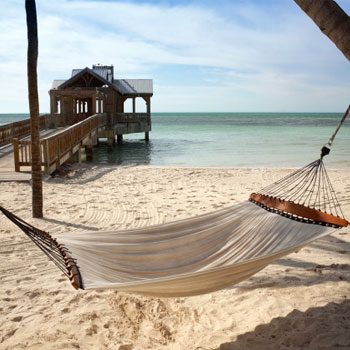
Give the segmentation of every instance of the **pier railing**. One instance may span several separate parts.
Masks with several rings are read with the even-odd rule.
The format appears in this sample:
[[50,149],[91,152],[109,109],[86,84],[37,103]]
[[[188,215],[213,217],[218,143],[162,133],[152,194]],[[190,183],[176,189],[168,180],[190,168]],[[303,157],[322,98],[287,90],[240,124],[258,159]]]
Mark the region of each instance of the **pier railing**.
[[[26,137],[30,135],[31,123],[29,118],[24,120],[10,123],[4,125],[0,125],[0,147],[4,146],[12,143],[13,138],[22,138]],[[46,114],[39,117],[39,125],[41,131],[48,128],[50,124],[52,118],[50,114]]]
[[[88,118],[61,131],[51,136],[40,139],[42,164],[45,174],[50,174],[66,161],[79,151],[81,146],[87,145],[97,133],[98,129],[104,127],[107,121],[107,117],[106,114],[99,114],[88,117]],[[14,149],[15,171],[20,171],[21,166],[31,166],[31,141],[25,141],[14,139],[13,141]]]
[[[146,122],[150,124],[150,113],[104,113],[93,115],[50,136],[45,137],[40,140],[40,144],[42,164],[45,174],[50,174],[60,167],[60,166],[74,155],[79,155],[80,146],[90,146],[95,145],[98,135],[104,135],[104,130],[107,130],[106,135],[110,132],[112,127],[113,136],[116,131],[113,127],[119,124],[124,124],[128,125],[135,123]],[[21,166],[31,166],[31,141],[24,140],[20,140],[20,136],[13,138],[15,170],[19,173]],[[30,134],[30,123],[29,128],[19,133],[15,135],[22,135],[26,133]],[[49,119],[42,118],[46,123],[50,123]],[[132,131],[136,133],[141,131]]]
[[150,114],[148,113],[109,113],[108,116],[108,122],[112,124],[120,123],[124,123],[128,122],[128,123],[144,121],[150,121]]

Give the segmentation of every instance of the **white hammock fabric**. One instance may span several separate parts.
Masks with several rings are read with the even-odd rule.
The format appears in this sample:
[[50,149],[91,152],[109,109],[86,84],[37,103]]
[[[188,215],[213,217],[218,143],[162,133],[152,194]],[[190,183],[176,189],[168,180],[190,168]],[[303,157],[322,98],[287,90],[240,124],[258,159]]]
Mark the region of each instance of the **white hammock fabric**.
[[148,295],[167,297],[196,295],[215,291],[232,285],[246,279],[277,259],[303,247],[313,241],[330,233],[337,228],[315,224],[299,222],[268,211],[249,201],[208,214],[172,223],[132,230],[119,231],[71,232],[56,234],[57,241],[65,248],[74,259],[79,270],[83,289],[111,288]]

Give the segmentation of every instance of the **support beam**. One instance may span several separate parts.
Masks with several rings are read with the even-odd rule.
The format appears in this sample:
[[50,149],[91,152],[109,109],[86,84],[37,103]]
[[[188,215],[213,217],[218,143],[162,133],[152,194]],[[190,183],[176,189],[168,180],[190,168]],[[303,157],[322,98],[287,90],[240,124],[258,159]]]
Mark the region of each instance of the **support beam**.
[[96,114],[96,101],[97,97],[96,95],[92,97],[92,115]]
[[50,114],[53,115],[57,113],[57,99],[55,93],[54,95],[50,89]]
[[101,101],[101,97],[98,97],[98,113],[102,113],[102,109],[101,108],[102,106]]
[[13,141],[13,150],[14,158],[15,168],[15,172],[20,172],[20,168],[19,153],[19,140],[16,138],[14,138]]
[[147,110],[147,114],[149,114],[150,116],[151,110],[151,98],[147,96],[142,96],[142,97],[146,103]]
[[81,152],[79,147],[79,150],[76,152],[68,159],[67,163],[81,163]]
[[88,161],[92,161],[93,159],[93,149],[92,145],[87,145],[86,147],[85,145],[86,160]]

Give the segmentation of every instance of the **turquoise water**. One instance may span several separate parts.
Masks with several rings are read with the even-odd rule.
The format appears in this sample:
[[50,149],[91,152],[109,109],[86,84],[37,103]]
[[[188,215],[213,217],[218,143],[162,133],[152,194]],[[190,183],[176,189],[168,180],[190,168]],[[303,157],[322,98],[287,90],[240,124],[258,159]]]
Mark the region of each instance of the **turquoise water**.
[[25,119],[29,118],[29,114],[24,113],[21,113],[17,114],[0,114],[0,125],[14,122]]
[[[103,142],[99,147],[94,149],[94,162],[98,163],[129,164],[145,164],[161,166],[228,167],[300,167],[316,159],[319,155],[319,150],[329,139],[342,117],[342,113],[220,113],[152,113],[152,130],[149,143],[143,140],[144,134],[124,135],[124,142],[111,150]],[[350,169],[350,120],[347,120],[337,135],[330,155],[324,159],[328,168],[341,168]],[[9,116],[0,115],[0,124]]]

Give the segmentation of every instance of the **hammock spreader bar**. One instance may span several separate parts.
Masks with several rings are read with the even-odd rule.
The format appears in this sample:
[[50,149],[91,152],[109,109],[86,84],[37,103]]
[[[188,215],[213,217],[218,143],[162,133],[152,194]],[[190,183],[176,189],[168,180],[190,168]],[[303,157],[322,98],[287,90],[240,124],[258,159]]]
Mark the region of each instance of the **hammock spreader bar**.
[[290,214],[294,216],[313,221],[316,223],[333,225],[337,227],[345,227],[349,225],[348,221],[344,219],[321,211],[288,201],[284,200],[278,198],[259,194],[253,192],[250,196],[250,200],[255,203],[259,203],[266,207],[278,210],[284,213]]
[[321,150],[320,158],[257,192],[251,194],[249,200],[254,203],[266,209],[282,215],[286,215],[295,220],[301,219],[302,221],[311,222],[339,227],[344,227],[348,226],[349,222],[343,218],[344,216],[323,163],[323,157],[329,154],[335,137],[348,115],[350,110],[350,105],[343,116],[335,131],[325,146]]
[[52,235],[33,226],[21,219],[1,206],[0,205],[0,210],[5,216],[22,230],[49,258],[70,280],[75,289],[83,289],[82,280],[76,261],[70,256],[68,249],[60,244]]

